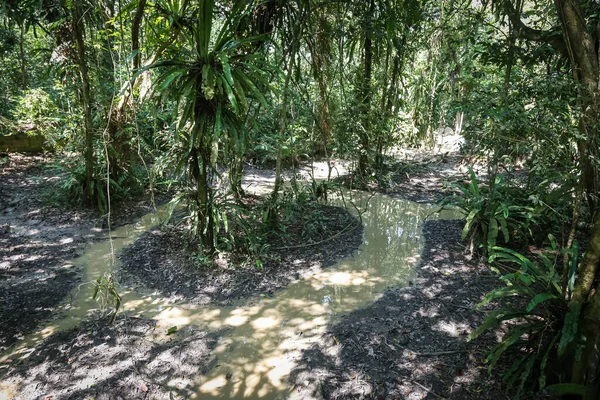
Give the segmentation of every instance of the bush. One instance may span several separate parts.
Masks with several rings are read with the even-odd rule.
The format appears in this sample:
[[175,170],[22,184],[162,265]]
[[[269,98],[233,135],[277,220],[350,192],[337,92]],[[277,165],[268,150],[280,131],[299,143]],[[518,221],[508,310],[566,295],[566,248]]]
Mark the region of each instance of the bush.
[[[576,330],[563,329],[563,326],[577,325],[577,318],[573,319],[573,324],[564,324],[570,315],[567,301],[562,290],[560,277],[556,270],[557,259],[560,253],[553,237],[549,235],[551,247],[542,252],[535,254],[533,260],[507,248],[493,247],[489,261],[496,271],[509,269],[511,264],[519,267],[513,272],[504,275],[500,278],[506,285],[488,293],[477,307],[481,307],[494,300],[501,299],[505,300],[497,309],[488,313],[483,323],[468,337],[470,341],[488,330],[498,328],[504,325],[508,326],[508,331],[499,343],[492,348],[486,360],[492,370],[502,355],[508,351],[516,351],[520,354],[503,376],[509,388],[514,388],[517,382],[517,397],[534,393],[547,386],[548,381],[550,360],[562,356],[568,344],[575,340]],[[572,261],[572,266],[577,266],[577,260],[575,256]],[[575,268],[571,268],[571,277],[574,277]]]

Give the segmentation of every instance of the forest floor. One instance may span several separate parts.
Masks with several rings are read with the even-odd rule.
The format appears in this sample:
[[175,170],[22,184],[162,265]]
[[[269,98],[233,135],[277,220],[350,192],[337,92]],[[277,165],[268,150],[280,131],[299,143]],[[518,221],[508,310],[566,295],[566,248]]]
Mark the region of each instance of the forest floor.
[[[59,200],[60,190],[56,187],[64,182],[64,175],[54,167],[56,160],[50,157],[12,154],[9,163],[0,165],[0,353],[32,330],[43,320],[48,319],[80,281],[80,272],[69,261],[81,253],[87,243],[105,238],[106,216],[82,207],[58,207],[52,204]],[[148,196],[119,206],[112,211],[112,226],[128,224],[152,210],[153,206]],[[164,195],[158,197],[156,201],[163,202],[167,199]]]
[[[288,381],[300,398],[457,399],[508,398],[498,378],[499,372],[489,375],[484,360],[488,349],[497,342],[497,335],[487,334],[472,342],[466,342],[467,335],[483,320],[484,312],[472,310],[486,292],[498,285],[496,276],[469,254],[460,240],[461,222],[456,220],[427,221],[423,227],[425,244],[417,274],[410,287],[389,289],[373,304],[345,315],[329,328],[316,344],[304,351]],[[166,337],[150,319],[119,317],[113,326],[101,321],[84,321],[77,329],[56,333],[39,345],[25,361],[8,361],[0,366],[0,388],[18,398],[138,398],[171,398],[173,383],[207,371],[214,367],[209,354],[225,331],[203,332],[193,328]],[[0,350],[5,349],[48,318],[79,282],[79,272],[67,262],[80,253],[86,243],[103,238],[102,217],[82,209],[67,211],[45,206],[41,194],[51,190],[59,178],[47,168],[48,160],[38,157],[13,156],[9,167],[0,168],[0,329]],[[228,304],[261,293],[270,293],[311,271],[314,266],[325,267],[353,251],[360,243],[360,229],[318,250],[312,249],[302,254],[295,249],[282,249],[278,261],[260,271],[250,268],[241,275],[222,264],[221,272],[204,271],[193,278],[191,284],[179,285],[188,270],[171,268],[169,276],[148,274],[148,265],[155,262],[168,263],[181,246],[174,232],[155,229],[123,253],[125,283],[160,288],[166,295],[200,304]],[[463,176],[466,169],[458,157],[442,157],[419,162],[390,175],[387,186],[374,188],[391,195],[419,202],[431,202],[444,193],[444,181]],[[152,209],[150,201],[130,203],[112,217],[117,224],[128,223]],[[349,216],[334,208],[324,208],[336,223],[331,225],[330,232],[340,232],[349,224]],[[303,263],[289,268],[291,257],[304,259]],[[183,383],[177,395],[190,395]],[[283,242],[272,247],[286,247]]]

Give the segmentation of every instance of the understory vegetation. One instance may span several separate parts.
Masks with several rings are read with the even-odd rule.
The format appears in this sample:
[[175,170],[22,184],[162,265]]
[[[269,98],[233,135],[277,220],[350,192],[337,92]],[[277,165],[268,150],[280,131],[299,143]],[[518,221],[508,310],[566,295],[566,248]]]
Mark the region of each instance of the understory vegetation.
[[[405,0],[155,0],[7,0],[0,3],[0,138],[42,136],[46,150],[55,154],[54,166],[61,181],[43,196],[49,207],[91,207],[103,214],[110,228],[111,205],[136,198],[168,192],[173,222],[185,226],[186,237],[198,259],[209,266],[219,254],[239,252],[258,269],[270,255],[269,234],[284,238],[290,229],[308,241],[328,240],[322,205],[345,184],[382,191],[404,180],[415,166],[398,157],[400,149],[419,148],[437,149],[443,158],[457,149],[468,173],[449,182],[440,206],[459,208],[466,218],[462,236],[472,255],[482,258],[498,276],[498,288],[485,296],[479,306],[494,305],[483,324],[471,333],[472,340],[492,328],[505,332],[487,358],[491,372],[501,359],[515,360],[503,373],[511,395],[526,398],[539,394],[580,396],[585,399],[600,399],[600,141],[600,3],[589,0],[542,1],[536,0],[435,1]],[[251,197],[241,181],[248,166],[274,170],[274,186],[269,196]],[[328,168],[326,181],[292,179],[284,183],[284,172],[315,161],[323,161]],[[111,274],[98,278],[96,295],[118,310],[120,302]],[[332,159],[351,160],[352,176],[339,179]],[[5,163],[5,148],[0,148],[0,169]]]

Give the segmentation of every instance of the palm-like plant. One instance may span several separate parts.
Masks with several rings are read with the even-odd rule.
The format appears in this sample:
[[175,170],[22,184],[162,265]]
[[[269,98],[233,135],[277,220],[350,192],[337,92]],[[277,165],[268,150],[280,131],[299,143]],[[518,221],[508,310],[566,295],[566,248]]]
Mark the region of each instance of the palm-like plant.
[[215,0],[200,0],[193,9],[186,0],[169,0],[164,9],[179,14],[178,23],[185,25],[181,32],[180,40],[173,42],[175,58],[156,62],[150,68],[160,67],[163,71],[156,83],[156,92],[164,97],[173,96],[179,103],[179,121],[176,132],[180,147],[176,169],[184,172],[195,183],[197,190],[194,201],[197,214],[197,233],[200,237],[203,250],[207,253],[213,253],[215,249],[215,228],[210,177],[217,161],[219,145],[226,141],[230,144],[227,148],[239,152],[243,151],[245,138],[241,116],[248,111],[248,94],[262,102],[266,99],[257,87],[260,82],[266,87],[260,68],[255,61],[259,58],[253,53],[257,49],[256,42],[265,38],[254,36],[240,38],[240,24],[244,16],[251,11],[246,1],[235,1],[226,18],[219,23],[220,27],[213,32],[213,23],[215,19]]

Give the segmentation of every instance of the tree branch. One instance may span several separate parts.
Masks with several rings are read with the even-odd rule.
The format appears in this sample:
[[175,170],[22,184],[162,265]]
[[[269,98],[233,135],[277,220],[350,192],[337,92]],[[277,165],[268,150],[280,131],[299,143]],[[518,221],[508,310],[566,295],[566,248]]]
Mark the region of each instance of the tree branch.
[[532,28],[526,25],[521,19],[519,11],[514,6],[511,0],[501,0],[500,4],[504,10],[504,14],[508,17],[513,27],[515,32],[519,38],[531,41],[545,43],[549,45],[563,56],[568,57],[567,47],[562,34],[551,31],[546,31]]

